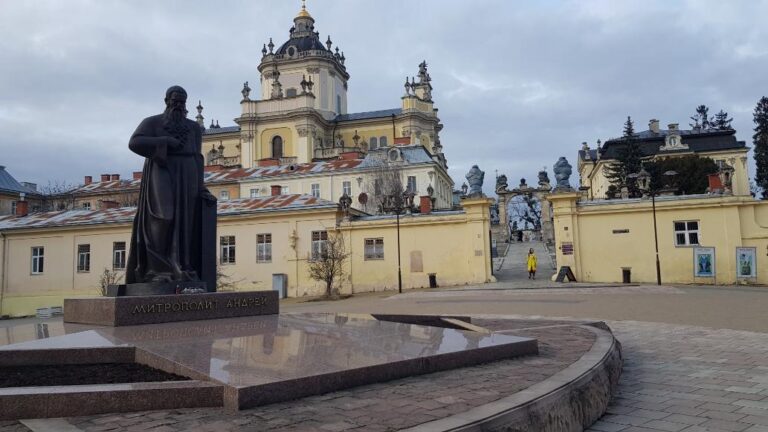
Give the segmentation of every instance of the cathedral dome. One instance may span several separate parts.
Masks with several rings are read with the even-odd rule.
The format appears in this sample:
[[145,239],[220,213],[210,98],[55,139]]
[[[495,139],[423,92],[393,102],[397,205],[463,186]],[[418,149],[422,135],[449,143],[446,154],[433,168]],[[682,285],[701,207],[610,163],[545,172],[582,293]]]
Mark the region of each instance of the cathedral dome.
[[285,55],[291,57],[300,52],[315,50],[320,50],[327,51],[326,47],[320,41],[318,36],[314,32],[300,37],[292,37],[281,46],[275,53]]

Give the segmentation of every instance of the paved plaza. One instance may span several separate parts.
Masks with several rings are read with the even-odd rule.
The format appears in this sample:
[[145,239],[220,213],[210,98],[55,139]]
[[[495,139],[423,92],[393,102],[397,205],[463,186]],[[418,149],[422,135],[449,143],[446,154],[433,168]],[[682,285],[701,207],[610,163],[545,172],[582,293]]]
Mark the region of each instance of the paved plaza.
[[[532,290],[515,288],[516,283],[501,282],[493,286],[467,287],[412,291],[399,295],[389,292],[360,295],[341,301],[308,302],[292,299],[281,304],[283,312],[329,312],[452,314],[493,317],[505,316],[521,319],[605,319],[623,345],[625,363],[618,394],[604,417],[589,430],[599,432],[705,431],[720,432],[729,431],[768,432],[768,313],[768,287],[631,286],[548,284]],[[366,393],[367,403],[353,396],[346,402],[349,409],[330,413],[311,407],[310,403],[323,407],[323,396],[308,400],[304,411],[292,404],[285,413],[265,409],[274,419],[298,409],[302,415],[320,419],[311,425],[317,430],[371,430],[344,416],[382,416],[382,401],[370,396],[381,389],[379,384],[348,391]],[[209,412],[149,413],[153,423],[135,421],[147,430],[162,431],[182,430],[184,425],[194,424],[195,430],[237,430],[238,421],[243,430],[268,430],[267,424],[250,423],[247,416],[222,417]],[[64,425],[72,430],[121,430],[120,421],[129,422],[137,413],[74,419]],[[22,425],[14,422],[1,424],[0,430],[55,430],[62,420],[40,420]],[[460,395],[446,395],[431,406],[433,410],[458,409]],[[9,334],[14,323],[30,322],[35,320],[0,321],[0,331]],[[396,430],[398,425],[391,422],[384,430]]]

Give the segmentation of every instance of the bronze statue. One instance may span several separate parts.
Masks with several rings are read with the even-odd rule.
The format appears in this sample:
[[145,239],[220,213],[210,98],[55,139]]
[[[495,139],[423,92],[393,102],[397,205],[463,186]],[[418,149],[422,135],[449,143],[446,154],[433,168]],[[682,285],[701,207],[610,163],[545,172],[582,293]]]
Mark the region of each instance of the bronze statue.
[[[202,134],[200,126],[195,122],[186,118],[186,92],[182,87],[172,86],[166,92],[164,113],[143,119],[130,139],[129,147],[133,152],[146,158],[143,169],[138,208],[133,225],[130,251],[126,272],[126,295],[151,294],[164,294],[200,291],[215,291],[215,263],[216,199],[204,186],[203,157],[201,153]],[[139,287],[131,294],[132,283]]]

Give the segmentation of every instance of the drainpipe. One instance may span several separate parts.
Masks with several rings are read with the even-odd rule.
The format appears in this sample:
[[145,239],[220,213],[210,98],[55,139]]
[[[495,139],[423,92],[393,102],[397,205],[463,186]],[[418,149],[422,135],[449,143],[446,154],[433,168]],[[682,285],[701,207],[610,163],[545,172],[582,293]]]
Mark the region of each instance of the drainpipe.
[[6,286],[7,274],[6,270],[7,268],[8,251],[6,234],[0,232],[0,240],[3,251],[2,262],[0,262],[0,316],[2,316],[2,308]]
[[393,139],[392,146],[394,146],[395,145],[396,133],[395,119],[396,117],[394,113],[390,116],[392,117],[392,121]]

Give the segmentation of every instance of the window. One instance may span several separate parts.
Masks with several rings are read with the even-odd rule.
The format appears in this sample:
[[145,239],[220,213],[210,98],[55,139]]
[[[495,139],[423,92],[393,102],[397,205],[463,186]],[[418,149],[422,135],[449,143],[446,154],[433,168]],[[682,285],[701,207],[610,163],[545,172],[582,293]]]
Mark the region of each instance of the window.
[[32,257],[31,268],[32,274],[42,274],[44,270],[44,247],[32,247],[31,255]]
[[407,190],[411,193],[416,193],[417,189],[416,188],[416,177],[414,176],[408,176],[407,181]]
[[90,272],[90,244],[82,244],[78,245],[77,262],[77,272]]
[[220,264],[235,264],[235,236],[220,236]]
[[271,234],[257,234],[257,263],[267,263],[271,262],[272,258],[272,241]]
[[311,195],[315,197],[315,198],[319,198],[320,196],[320,186],[318,183],[314,183],[312,184],[311,185]]
[[377,260],[384,259],[384,243],[383,238],[374,238],[370,239],[364,239],[364,260]]
[[126,265],[126,242],[113,242],[113,270],[121,270],[125,269]]
[[297,95],[297,89],[295,88],[288,88],[286,92],[286,97],[296,97]]
[[311,248],[311,259],[316,260],[320,259],[327,249],[327,231],[313,231],[311,236],[312,240]]
[[676,246],[699,245],[699,228],[698,221],[674,221],[675,241]]
[[279,136],[275,136],[272,140],[271,146],[272,154],[272,158],[282,158],[283,156],[283,141],[281,137]]
[[387,137],[385,136],[383,136],[379,138],[379,146],[382,147],[386,147],[387,145]]
[[14,215],[17,213],[17,201],[11,201],[11,214]]
[[253,188],[255,189],[250,189],[250,197],[252,198],[256,198],[260,196],[259,189],[257,188]]
[[287,186],[281,186],[281,195],[287,195],[291,192],[289,192],[289,187]]
[[376,137],[372,137],[371,139],[370,137],[370,143],[369,148],[370,150],[374,150],[378,148],[378,141]]
[[83,202],[82,205],[82,209],[87,210],[91,210],[91,203],[89,202]]
[[343,193],[344,194],[351,197],[352,195],[351,186],[351,182],[349,181],[343,181],[342,185]]
[[223,191],[220,191],[219,196],[220,200],[225,201],[229,200],[230,198],[230,196],[229,191],[225,190],[221,190]]

